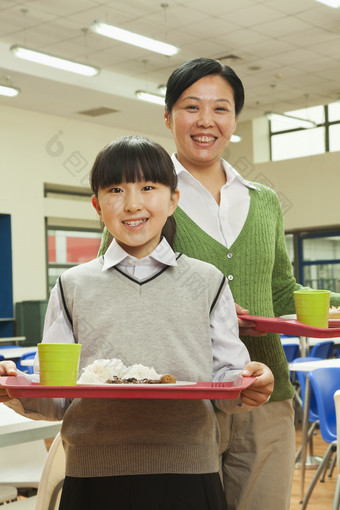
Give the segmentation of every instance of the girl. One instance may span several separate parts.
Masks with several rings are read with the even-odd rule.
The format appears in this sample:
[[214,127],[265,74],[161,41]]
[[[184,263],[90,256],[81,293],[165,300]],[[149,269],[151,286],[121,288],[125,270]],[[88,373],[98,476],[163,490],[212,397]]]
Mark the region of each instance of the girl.
[[[140,137],[124,137],[109,144],[97,156],[91,174],[92,202],[99,216],[114,239],[104,256],[68,270],[61,276],[52,292],[46,318],[44,342],[78,342],[82,344],[80,370],[97,359],[119,357],[127,364],[140,363],[155,368],[158,373],[172,373],[178,380],[193,381],[226,380],[247,365],[243,375],[259,375],[262,383],[245,391],[244,401],[254,406],[264,403],[271,393],[273,385],[272,373],[263,364],[249,362],[248,352],[238,337],[237,320],[232,297],[223,274],[210,265],[173,252],[171,248],[175,226],[172,216],[178,201],[177,179],[171,159],[164,149],[153,141]],[[8,402],[10,406],[21,412],[36,412],[32,416],[63,420],[62,436],[66,453],[66,476],[59,510],[90,509],[183,510],[193,508],[204,510],[226,510],[225,501],[218,471],[219,430],[213,406],[209,400],[76,399],[70,401],[59,399],[21,400],[20,404]],[[236,409],[240,402],[220,401],[215,403],[221,410]],[[0,365],[0,374],[11,373],[9,363]]]

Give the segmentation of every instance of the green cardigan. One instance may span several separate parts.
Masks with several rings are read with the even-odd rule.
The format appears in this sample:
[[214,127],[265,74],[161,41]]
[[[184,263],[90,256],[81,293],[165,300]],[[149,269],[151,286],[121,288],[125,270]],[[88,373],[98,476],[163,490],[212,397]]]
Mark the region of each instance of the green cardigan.
[[[263,185],[254,183],[258,189],[249,189],[250,197],[250,208],[244,227],[234,243],[229,249],[209,236],[178,207],[174,214],[177,227],[174,249],[191,257],[211,263],[223,272],[228,279],[235,302],[249,310],[249,314],[269,317],[295,313],[293,291],[302,288],[294,278],[285,243],[282,212],[278,197],[274,191]],[[276,401],[292,398],[293,392],[289,377],[288,366],[279,335],[269,332],[265,337],[241,337],[249,351],[252,360],[263,362],[271,368],[275,378],[275,385],[271,400]],[[109,237],[107,232],[103,237],[100,254],[105,253]],[[331,304],[340,305],[340,294],[331,294]]]

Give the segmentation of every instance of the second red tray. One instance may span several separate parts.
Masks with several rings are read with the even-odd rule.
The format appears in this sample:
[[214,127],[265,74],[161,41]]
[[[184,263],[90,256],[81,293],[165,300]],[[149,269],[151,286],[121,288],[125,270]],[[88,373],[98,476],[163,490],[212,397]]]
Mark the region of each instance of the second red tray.
[[257,379],[253,377],[239,377],[233,382],[216,383],[208,382],[186,383],[150,385],[136,385],[130,384],[114,385],[110,384],[96,385],[56,386],[43,386],[38,383],[31,382],[29,379],[23,376],[2,376],[0,379],[0,385],[5,387],[10,396],[14,398],[20,397],[53,398],[130,398],[157,399],[236,399],[242,390],[246,388]]
[[279,317],[266,317],[247,315],[239,315],[239,318],[246,321],[254,322],[256,331],[271,332],[296,336],[302,336],[316,338],[329,338],[340,337],[340,320],[333,319],[329,321],[329,328],[318,328],[306,325],[294,319],[286,319]]

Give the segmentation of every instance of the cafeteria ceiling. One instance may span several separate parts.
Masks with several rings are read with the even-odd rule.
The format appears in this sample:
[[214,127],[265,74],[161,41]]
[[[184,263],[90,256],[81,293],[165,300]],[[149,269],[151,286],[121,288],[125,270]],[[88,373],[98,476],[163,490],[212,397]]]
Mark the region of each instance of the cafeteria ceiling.
[[[0,104],[62,116],[145,133],[152,135],[171,136],[162,121],[162,106],[146,103],[136,98],[135,90],[142,89],[157,93],[159,86],[165,83],[172,70],[185,60],[200,56],[219,59],[233,68],[243,81],[246,92],[245,107],[240,117],[239,122],[263,116],[267,110],[283,112],[336,101],[340,96],[340,10],[325,6],[313,0],[169,0],[163,3],[158,0],[32,0],[25,1],[0,0],[0,84],[8,84],[21,89],[21,94],[13,99],[0,96]],[[88,29],[95,20],[104,22],[176,45],[182,50],[175,56],[167,57],[95,34]],[[18,59],[8,49],[15,43],[58,56],[91,64],[101,69],[99,76],[84,77]],[[103,114],[94,116],[80,113],[89,110],[98,110]]]

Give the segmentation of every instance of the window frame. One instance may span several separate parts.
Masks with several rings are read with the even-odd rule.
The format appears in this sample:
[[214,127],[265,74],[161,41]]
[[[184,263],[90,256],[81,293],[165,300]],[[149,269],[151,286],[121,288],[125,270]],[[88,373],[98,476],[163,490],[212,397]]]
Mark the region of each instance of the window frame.
[[340,236],[340,224],[339,226],[325,229],[312,229],[300,231],[286,231],[284,235],[293,235],[294,256],[293,259],[293,270],[296,281],[302,285],[305,285],[304,278],[304,268],[310,266],[316,266],[330,264],[340,264],[340,259],[323,259],[312,261],[304,261],[303,248],[303,241],[307,239],[312,239],[325,237]]
[[79,265],[78,263],[50,263],[48,256],[48,234],[49,230],[59,231],[74,232],[81,232],[88,233],[92,232],[102,235],[102,230],[100,226],[97,228],[93,228],[65,226],[49,225],[47,217],[45,220],[45,247],[46,269],[46,282],[47,296],[51,295],[50,294],[49,277],[49,268],[60,269],[64,268],[66,272],[66,270],[72,267]]

